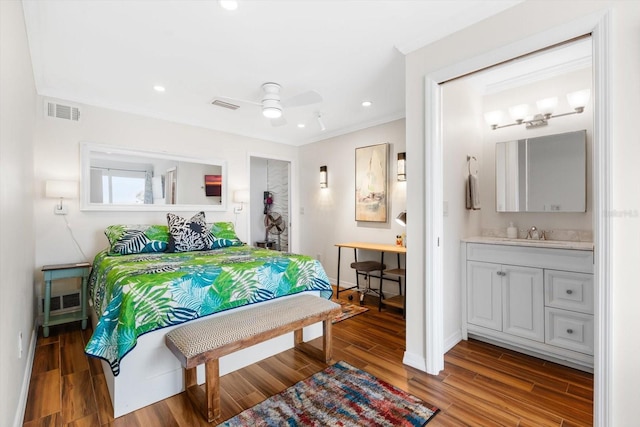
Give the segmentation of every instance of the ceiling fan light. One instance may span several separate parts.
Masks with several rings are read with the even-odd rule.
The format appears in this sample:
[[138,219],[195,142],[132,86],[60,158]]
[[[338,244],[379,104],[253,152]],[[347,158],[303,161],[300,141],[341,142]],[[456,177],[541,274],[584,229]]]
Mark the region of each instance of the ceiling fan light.
[[281,117],[282,115],[282,111],[280,108],[276,107],[263,107],[263,108],[262,112],[264,117],[271,119],[276,119]]
[[231,11],[236,10],[238,7],[238,1],[236,0],[219,0],[218,2],[221,8]]

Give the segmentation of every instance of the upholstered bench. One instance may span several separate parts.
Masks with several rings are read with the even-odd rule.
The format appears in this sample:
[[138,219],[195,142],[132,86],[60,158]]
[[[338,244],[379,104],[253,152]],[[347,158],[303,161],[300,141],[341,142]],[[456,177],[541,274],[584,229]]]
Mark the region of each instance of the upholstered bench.
[[[329,300],[310,294],[300,294],[292,297],[279,299],[267,304],[261,304],[179,327],[166,334],[165,339],[166,345],[180,361],[184,369],[185,390],[188,397],[208,422],[216,421],[220,416],[219,358],[233,352],[262,342],[293,331],[295,348],[326,363],[330,362],[332,355],[331,333],[332,321],[341,311],[340,305]],[[303,341],[303,327],[311,325],[323,321],[323,341],[321,350]],[[196,370],[197,366],[205,363],[205,390],[198,386]]]

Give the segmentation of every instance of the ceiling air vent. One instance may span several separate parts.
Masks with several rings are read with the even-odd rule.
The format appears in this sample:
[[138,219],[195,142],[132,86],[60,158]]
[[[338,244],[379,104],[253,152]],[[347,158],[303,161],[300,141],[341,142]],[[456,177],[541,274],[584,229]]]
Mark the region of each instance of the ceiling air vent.
[[213,101],[212,100],[211,104],[216,106],[233,110],[238,110],[236,109],[241,108],[237,105],[233,104],[223,101],[217,99]]
[[74,121],[79,121],[80,113],[79,108],[67,105],[57,103],[50,101],[45,101],[45,113],[47,117],[56,118]]

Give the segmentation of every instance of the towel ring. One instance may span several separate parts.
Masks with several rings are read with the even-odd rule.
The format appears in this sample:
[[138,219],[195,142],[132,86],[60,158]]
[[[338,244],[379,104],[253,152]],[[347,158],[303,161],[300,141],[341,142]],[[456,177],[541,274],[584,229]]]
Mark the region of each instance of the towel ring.
[[[474,156],[467,155],[467,159],[468,169],[469,175],[471,175],[471,160],[473,160],[477,162],[477,158]],[[476,169],[476,173],[478,173],[477,167]]]

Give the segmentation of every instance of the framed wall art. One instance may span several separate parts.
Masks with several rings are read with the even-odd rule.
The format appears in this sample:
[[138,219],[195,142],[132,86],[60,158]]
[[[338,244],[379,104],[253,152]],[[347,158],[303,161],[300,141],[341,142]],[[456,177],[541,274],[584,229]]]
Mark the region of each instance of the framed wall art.
[[388,187],[387,189],[389,143],[368,146],[356,148],[355,153],[355,221],[382,222],[387,222],[388,200]]

